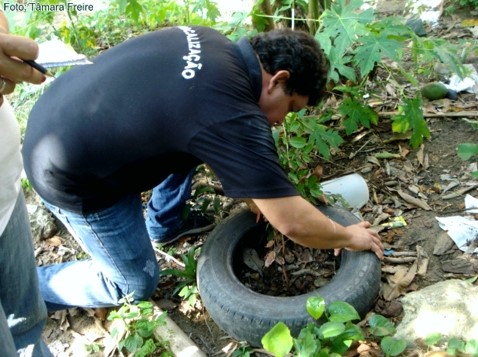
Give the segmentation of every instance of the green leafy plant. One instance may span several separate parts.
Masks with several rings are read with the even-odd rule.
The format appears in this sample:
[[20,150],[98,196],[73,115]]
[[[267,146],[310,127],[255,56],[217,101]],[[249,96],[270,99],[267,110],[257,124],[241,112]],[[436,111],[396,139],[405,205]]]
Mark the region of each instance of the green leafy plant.
[[85,350],[88,354],[92,354],[99,353],[102,349],[103,348],[100,344],[96,343],[93,343],[85,345]]
[[453,356],[464,354],[468,356],[478,356],[478,339],[473,339],[466,341],[457,337],[450,337],[448,338],[439,333],[432,333],[425,338],[424,342],[429,348],[435,346],[444,349],[448,355]]
[[[465,143],[458,145],[457,152],[458,156],[463,160],[469,160],[474,157],[478,156],[478,144],[472,143]],[[478,178],[478,171],[476,171],[471,173],[472,175],[473,176]]]
[[422,100],[418,96],[412,99],[404,98],[404,104],[399,106],[398,114],[392,117],[392,131],[399,133],[405,133],[411,130],[412,134],[410,141],[412,148],[416,149],[421,145],[424,139],[430,137],[430,131],[429,131],[421,109]]
[[355,132],[362,127],[370,128],[378,123],[378,115],[373,109],[358,99],[362,97],[364,93],[358,87],[338,86],[333,89],[347,94],[348,96],[344,98],[339,106],[339,113],[344,116],[343,126],[344,125],[346,134],[349,135]]
[[32,192],[33,190],[32,186],[30,182],[27,178],[21,178],[21,186],[24,192]]
[[319,178],[313,174],[313,167],[311,167],[320,155],[328,159],[331,155],[331,149],[336,149],[343,141],[338,132],[329,128],[325,124],[329,117],[325,115],[321,117],[305,115],[305,109],[297,113],[290,113],[286,118],[281,127],[274,129],[273,134],[281,163],[288,174],[289,179],[294,184],[301,195],[308,198],[312,202],[317,203],[317,198],[321,196],[322,192],[320,187]]
[[183,269],[178,269],[172,268],[163,270],[161,275],[170,275],[175,276],[181,279],[178,283],[174,291],[174,293],[179,295],[191,308],[195,307],[197,300],[198,302],[199,297],[196,278],[197,266],[197,256],[199,255],[200,249],[193,246],[188,250],[187,254],[181,254],[181,259],[184,266]]
[[[461,159],[465,161],[469,160],[478,156],[478,144],[472,143],[463,143],[457,146],[457,154]],[[467,120],[472,126],[475,130],[478,129],[478,121],[474,120]],[[474,177],[478,177],[478,171],[477,171],[470,173]]]
[[232,354],[232,357],[250,357],[253,350],[251,347],[245,346],[241,346],[235,350]]
[[[282,357],[292,352],[294,356],[341,356],[349,349],[354,341],[364,340],[365,335],[361,328],[352,322],[361,319],[354,307],[347,303],[339,301],[333,302],[326,306],[325,300],[320,296],[308,298],[306,308],[311,317],[315,320],[326,321],[319,325],[312,322],[300,330],[298,338],[292,337],[290,330],[283,322],[279,322],[268,332],[262,338],[263,347],[277,357]],[[381,338],[381,347],[386,356],[397,356],[406,349],[405,341],[391,337],[395,332],[395,328],[388,319],[380,315],[373,315],[368,319],[369,327],[369,333],[376,337]]]
[[131,296],[127,296],[121,300],[122,306],[116,311],[112,311],[108,316],[108,320],[117,321],[121,324],[115,326],[112,331],[112,336],[118,343],[117,347],[120,352],[126,350],[131,356],[138,357],[143,357],[150,356],[154,354],[159,356],[172,357],[173,355],[168,346],[168,342],[160,340],[154,333],[157,327],[165,325],[166,312],[159,314],[155,313],[151,302],[143,301],[133,305]]
[[[326,8],[320,17],[320,26],[315,36],[330,61],[331,67],[329,75],[331,82],[336,85],[334,90],[347,94],[339,106],[339,111],[344,117],[343,123],[348,136],[362,127],[368,127],[378,123],[378,114],[363,101],[365,83],[372,78],[377,67],[383,67],[391,76],[400,75],[414,85],[418,84],[417,75],[425,67],[431,68],[437,60],[462,77],[466,72],[457,55],[459,51],[450,44],[438,39],[420,38],[399,18],[389,17],[379,20],[375,19],[374,10],[370,8],[364,11],[360,10],[363,4],[362,0],[338,0],[331,3],[330,7]],[[402,111],[395,119],[395,130],[400,132],[413,131],[410,143],[413,148],[417,148],[430,134],[422,114],[421,103],[418,99],[409,99],[404,97]],[[400,65],[405,53],[409,53],[415,72],[404,68]],[[387,68],[387,63],[396,63],[395,69]],[[340,85],[345,81],[347,85]]]

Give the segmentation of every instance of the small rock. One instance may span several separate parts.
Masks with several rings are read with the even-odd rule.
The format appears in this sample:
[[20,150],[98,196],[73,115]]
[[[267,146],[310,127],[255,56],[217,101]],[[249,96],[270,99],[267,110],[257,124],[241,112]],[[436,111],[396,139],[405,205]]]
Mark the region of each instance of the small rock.
[[427,35],[423,22],[421,19],[416,17],[411,17],[413,18],[408,19],[406,23],[415,33],[417,36],[422,37]]
[[377,303],[375,307],[375,312],[384,316],[388,318],[400,316],[403,312],[403,308],[401,303],[397,300],[388,301],[380,299]]
[[58,232],[58,228],[55,222],[55,220],[52,214],[45,206],[41,205],[37,205],[35,209],[30,211],[30,223],[34,242],[36,242],[50,238],[54,236]]

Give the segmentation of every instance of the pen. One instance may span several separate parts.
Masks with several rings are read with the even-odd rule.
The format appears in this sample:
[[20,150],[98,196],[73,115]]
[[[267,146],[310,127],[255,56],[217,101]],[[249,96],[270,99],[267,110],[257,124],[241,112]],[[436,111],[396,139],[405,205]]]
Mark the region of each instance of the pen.
[[53,77],[53,76],[46,68],[41,65],[37,63],[33,60],[21,60],[25,63],[36,69],[42,73],[43,74],[47,76]]

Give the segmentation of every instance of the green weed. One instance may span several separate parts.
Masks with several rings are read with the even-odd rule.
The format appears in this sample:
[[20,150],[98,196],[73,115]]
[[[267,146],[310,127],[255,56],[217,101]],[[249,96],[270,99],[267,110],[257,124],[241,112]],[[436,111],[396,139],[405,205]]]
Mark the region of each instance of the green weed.
[[181,254],[181,258],[184,268],[182,269],[178,269],[172,268],[163,270],[161,275],[171,275],[180,278],[174,291],[174,293],[182,297],[190,309],[194,309],[199,298],[196,279],[197,265],[197,257],[200,253],[200,249],[193,246],[188,250],[187,254]]
[[166,312],[159,314],[155,313],[151,302],[145,301],[133,304],[130,295],[121,300],[122,306],[116,311],[112,311],[108,316],[108,320],[120,322],[114,327],[111,336],[117,340],[117,348],[119,352],[127,351],[131,356],[138,357],[144,357],[154,355],[166,357],[172,357],[173,355],[169,348],[169,342],[158,339],[154,333],[157,328],[165,325]]
[[[297,338],[292,337],[289,328],[282,322],[277,323],[262,339],[263,347],[277,357],[282,357],[289,353],[295,356],[342,356],[351,346],[354,341],[364,340],[366,336],[362,328],[351,322],[360,320],[360,317],[354,307],[347,303],[339,301],[330,303],[327,307],[324,299],[320,295],[307,299],[306,308],[311,317],[316,320],[325,318],[325,322],[320,325],[311,322],[301,330]],[[368,332],[375,338],[381,340],[380,345],[386,356],[397,356],[406,349],[406,341],[391,337],[395,332],[395,328],[389,320],[380,315],[372,315],[368,320],[369,327]]]

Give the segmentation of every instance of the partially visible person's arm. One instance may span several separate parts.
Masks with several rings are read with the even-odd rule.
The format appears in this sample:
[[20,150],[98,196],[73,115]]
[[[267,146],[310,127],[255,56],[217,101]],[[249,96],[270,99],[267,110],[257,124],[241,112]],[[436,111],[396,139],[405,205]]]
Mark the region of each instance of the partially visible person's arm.
[[295,242],[307,247],[323,249],[338,249],[342,248],[352,250],[372,250],[381,260],[383,257],[383,246],[379,234],[367,228],[371,226],[369,222],[363,222],[345,227],[333,221],[320,212],[317,208],[300,196],[287,197],[270,199],[252,199],[268,221],[279,231]]
[[24,81],[36,84],[42,83],[47,78],[42,74],[18,59],[32,60],[36,59],[38,55],[38,45],[32,40],[21,36],[17,36],[9,34],[9,28],[7,20],[3,12],[0,10],[0,106],[3,101],[3,95],[9,94],[13,92],[16,84]]

